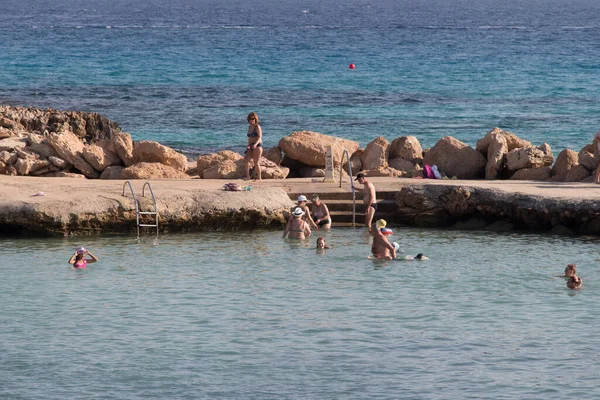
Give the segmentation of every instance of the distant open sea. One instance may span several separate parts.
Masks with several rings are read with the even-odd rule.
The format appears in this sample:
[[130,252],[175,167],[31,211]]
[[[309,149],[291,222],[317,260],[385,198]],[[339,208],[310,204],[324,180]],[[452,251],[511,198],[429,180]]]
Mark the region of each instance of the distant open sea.
[[389,140],[402,135],[416,135],[424,147],[432,146],[439,138],[449,135],[472,145],[495,125],[538,144],[548,142],[556,152],[568,147],[580,150],[600,127],[600,2],[589,0],[428,0],[344,0],[274,1],[142,0],[118,1],[98,0],[0,1],[0,103],[98,112],[116,121],[137,140],[156,140],[192,154],[225,148],[238,149],[245,144],[246,113],[258,111],[268,147],[295,130],[312,130],[359,141],[362,146],[381,134]]

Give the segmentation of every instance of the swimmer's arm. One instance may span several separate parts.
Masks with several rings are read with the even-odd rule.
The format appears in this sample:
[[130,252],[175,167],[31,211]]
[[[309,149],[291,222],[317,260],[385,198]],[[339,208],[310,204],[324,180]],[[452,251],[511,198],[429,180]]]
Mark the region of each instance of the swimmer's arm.
[[98,258],[88,251],[87,250],[87,254],[92,258],[85,261],[88,263],[94,263],[98,261]]
[[312,218],[310,211],[308,206],[306,206],[304,211],[306,212],[307,219],[309,220],[312,226],[314,226],[314,228],[318,230],[319,229],[317,224],[316,224]]
[[396,251],[395,247],[386,240],[386,247],[389,249],[393,259],[397,258],[396,257]]
[[72,265],[75,263],[75,259],[77,255],[77,253],[76,253],[69,259],[68,263]]
[[329,211],[327,205],[323,204],[325,212],[323,217],[322,220],[328,220],[330,217]]
[[309,225],[307,224],[305,224],[305,227],[304,232],[306,237],[310,237],[312,233]]
[[285,238],[287,235],[289,231],[291,223],[291,218],[286,225],[285,229],[283,233],[283,236],[281,237]]

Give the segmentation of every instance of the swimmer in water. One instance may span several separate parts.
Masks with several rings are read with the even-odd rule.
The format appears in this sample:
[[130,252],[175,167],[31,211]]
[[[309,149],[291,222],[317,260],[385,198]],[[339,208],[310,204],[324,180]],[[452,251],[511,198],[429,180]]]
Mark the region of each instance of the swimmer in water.
[[325,239],[322,237],[317,238],[316,247],[318,249],[330,249],[331,247],[327,245]]
[[576,265],[574,264],[568,264],[565,270],[563,277],[569,278],[576,275]]
[[423,253],[419,253],[415,258],[415,260],[421,261],[428,260],[428,256],[427,258]]
[[[74,255],[70,258],[68,262],[76,269],[85,269],[88,263],[95,263],[99,259],[86,249],[84,247],[80,247],[76,249],[76,250]],[[86,253],[91,258],[85,258]]]
[[309,226],[307,222],[302,219],[305,214],[303,210],[299,207],[296,207],[292,214],[292,218],[288,222],[285,229],[283,235],[284,239],[289,233],[289,238],[295,239],[299,239],[303,240],[311,235],[311,231]]
[[570,277],[567,282],[567,287],[570,289],[577,290],[582,288],[582,278],[578,277],[575,275],[574,275]]
[[387,260],[391,260],[396,258],[396,247],[389,242],[386,236],[383,235],[376,225],[371,231],[373,235],[373,241],[371,250],[374,257],[378,259]]

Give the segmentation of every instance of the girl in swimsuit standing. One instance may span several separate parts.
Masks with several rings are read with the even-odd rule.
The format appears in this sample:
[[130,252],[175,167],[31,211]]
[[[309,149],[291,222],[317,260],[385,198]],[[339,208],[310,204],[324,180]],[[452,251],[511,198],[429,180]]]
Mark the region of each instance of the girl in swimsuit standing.
[[261,168],[260,170],[259,162],[263,152],[262,141],[262,130],[258,122],[258,116],[255,112],[251,112],[247,118],[249,124],[249,128],[247,133],[248,143],[243,162],[245,167],[245,175],[244,179],[247,180],[251,179],[249,169],[249,164],[252,159],[254,162],[254,168],[258,181],[262,180],[261,175]]

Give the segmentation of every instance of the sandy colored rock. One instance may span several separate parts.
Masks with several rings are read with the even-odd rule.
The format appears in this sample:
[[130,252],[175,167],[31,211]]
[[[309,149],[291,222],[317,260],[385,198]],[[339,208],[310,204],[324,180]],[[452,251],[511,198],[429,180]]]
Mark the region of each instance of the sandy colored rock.
[[[352,154],[350,160],[350,165],[352,173],[352,175],[356,175],[358,172],[362,170],[362,163],[361,158],[363,153],[365,149],[360,148]],[[350,171],[348,169],[348,161],[344,158],[343,166],[343,170],[348,174],[350,174]]]
[[583,180],[591,175],[591,172],[586,168],[582,165],[577,164],[579,165],[574,165],[567,173],[565,178],[565,182],[579,182]]
[[551,166],[544,166],[546,167],[520,169],[513,174],[510,179],[513,180],[525,180],[542,181],[546,181],[550,179],[551,173]]
[[407,175],[407,173],[402,171],[397,170],[388,166],[389,167],[380,167],[375,169],[365,170],[361,171],[368,177],[403,177]]
[[418,140],[415,136],[402,136],[394,139],[391,144],[389,148],[389,159],[399,158],[402,159],[407,160],[413,163],[421,163],[423,159],[423,150]]
[[98,178],[98,172],[83,158],[82,153],[84,145],[77,136],[70,132],[65,132],[60,134],[54,133],[49,135],[47,140],[52,147],[53,147],[60,157],[71,164],[88,178]]
[[18,174],[23,176],[28,175],[41,169],[47,167],[51,164],[48,160],[36,159],[32,157],[25,158],[20,158],[16,161],[14,165],[16,169]]
[[8,164],[10,159],[11,159],[12,155],[11,153],[5,150],[1,150],[3,151],[0,151],[0,162],[2,162],[6,164]]
[[8,138],[14,136],[13,131],[11,130],[0,126],[0,139]]
[[282,161],[283,157],[281,149],[279,147],[275,146],[265,150],[262,156],[268,160],[276,164],[276,165],[280,165]]
[[59,172],[53,172],[46,174],[42,175],[45,177],[64,178],[87,179],[86,178],[86,176],[82,174],[66,172],[65,171],[61,171]]
[[82,153],[83,158],[95,169],[100,172],[104,171],[108,166],[121,165],[121,159],[113,152],[109,150],[106,145],[104,146],[94,145],[90,145],[84,146]]
[[486,163],[485,157],[479,152],[462,142],[450,136],[448,136],[438,141],[426,154],[422,164],[437,165],[440,172],[444,173],[450,177],[455,176],[459,179],[476,179],[484,176],[484,171]]
[[359,147],[358,142],[352,141],[318,133],[309,131],[294,132],[290,135],[281,139],[278,146],[284,152],[286,156],[310,166],[325,167],[326,146],[331,145],[334,165],[339,165],[344,150],[348,151],[351,156]]
[[561,182],[565,180],[570,169],[576,165],[578,165],[578,153],[570,149],[565,149],[560,152],[552,168],[551,177],[551,181],[557,181]]
[[496,127],[491,130],[481,139],[477,141],[476,146],[476,150],[486,155],[489,146],[493,140],[492,135],[499,135],[503,136],[506,140],[507,147],[509,152],[516,148],[529,147],[533,147],[533,145],[528,141],[520,138],[511,132],[505,131],[497,127]]
[[485,169],[485,179],[492,180],[497,178],[499,172],[504,168],[506,161],[506,156],[508,152],[508,147],[505,135],[494,132],[489,134],[487,152],[487,161]]
[[422,176],[422,170],[419,165],[408,160],[400,158],[394,158],[389,160],[389,167],[394,169],[405,173],[404,177],[405,176],[409,177]]
[[17,149],[21,149],[27,146],[27,140],[26,138],[22,138],[10,137],[11,138],[7,138],[0,140],[0,151],[7,151],[11,152]]
[[123,163],[127,167],[133,165],[133,143],[131,135],[118,131],[113,131],[110,137],[111,150],[117,154]]
[[100,176],[100,179],[108,180],[112,180],[121,179],[121,174],[124,168],[124,167],[116,165],[114,166],[109,166],[105,168]]
[[142,163],[137,163],[129,167],[125,168],[121,171],[121,179],[189,179],[189,177],[183,172],[172,167],[157,162],[153,163],[141,162]]
[[389,143],[383,136],[379,136],[368,144],[366,148],[361,157],[362,164],[362,168],[366,170],[384,168],[388,167],[388,163]]
[[219,162],[210,167],[204,170],[202,175],[203,179],[239,179],[243,177],[245,173],[242,160],[235,161],[229,160],[225,160],[227,161]]
[[[215,168],[218,164],[224,164],[229,163],[233,164],[237,161],[243,160],[243,157],[238,153],[228,150],[222,150],[217,153],[213,153],[206,155],[202,155],[198,157],[197,162],[197,172],[200,177],[206,179],[218,179],[214,177],[217,172]],[[212,169],[207,176],[214,176],[210,178],[205,177],[204,172],[208,169]],[[244,174],[241,171],[240,174]]]
[[27,148],[43,157],[47,158],[53,156],[58,156],[58,154],[55,150],[47,141],[46,137],[36,134],[31,133],[28,137],[29,146]]
[[137,164],[142,162],[149,163],[159,163],[173,168],[179,171],[184,172],[187,168],[187,163],[188,161],[186,156],[172,149],[157,142],[144,140],[144,141],[135,142],[133,152],[133,162]]
[[507,163],[507,168],[512,171],[528,168],[539,168],[545,166],[550,166],[552,163],[552,158],[548,156],[545,152],[535,147],[526,147],[522,148],[517,148],[508,152],[506,157]]
[[261,175],[262,179],[284,179],[288,176],[289,172],[289,168],[284,167],[280,166],[273,162],[263,157],[262,156],[259,162],[259,165],[261,169]]
[[51,163],[55,166],[62,169],[66,169],[70,168],[70,164],[64,160],[58,157],[51,156],[48,158]]
[[586,168],[590,171],[596,170],[598,163],[594,157],[593,148],[591,148],[592,152],[589,151],[591,146],[585,146],[578,154],[578,163]]

